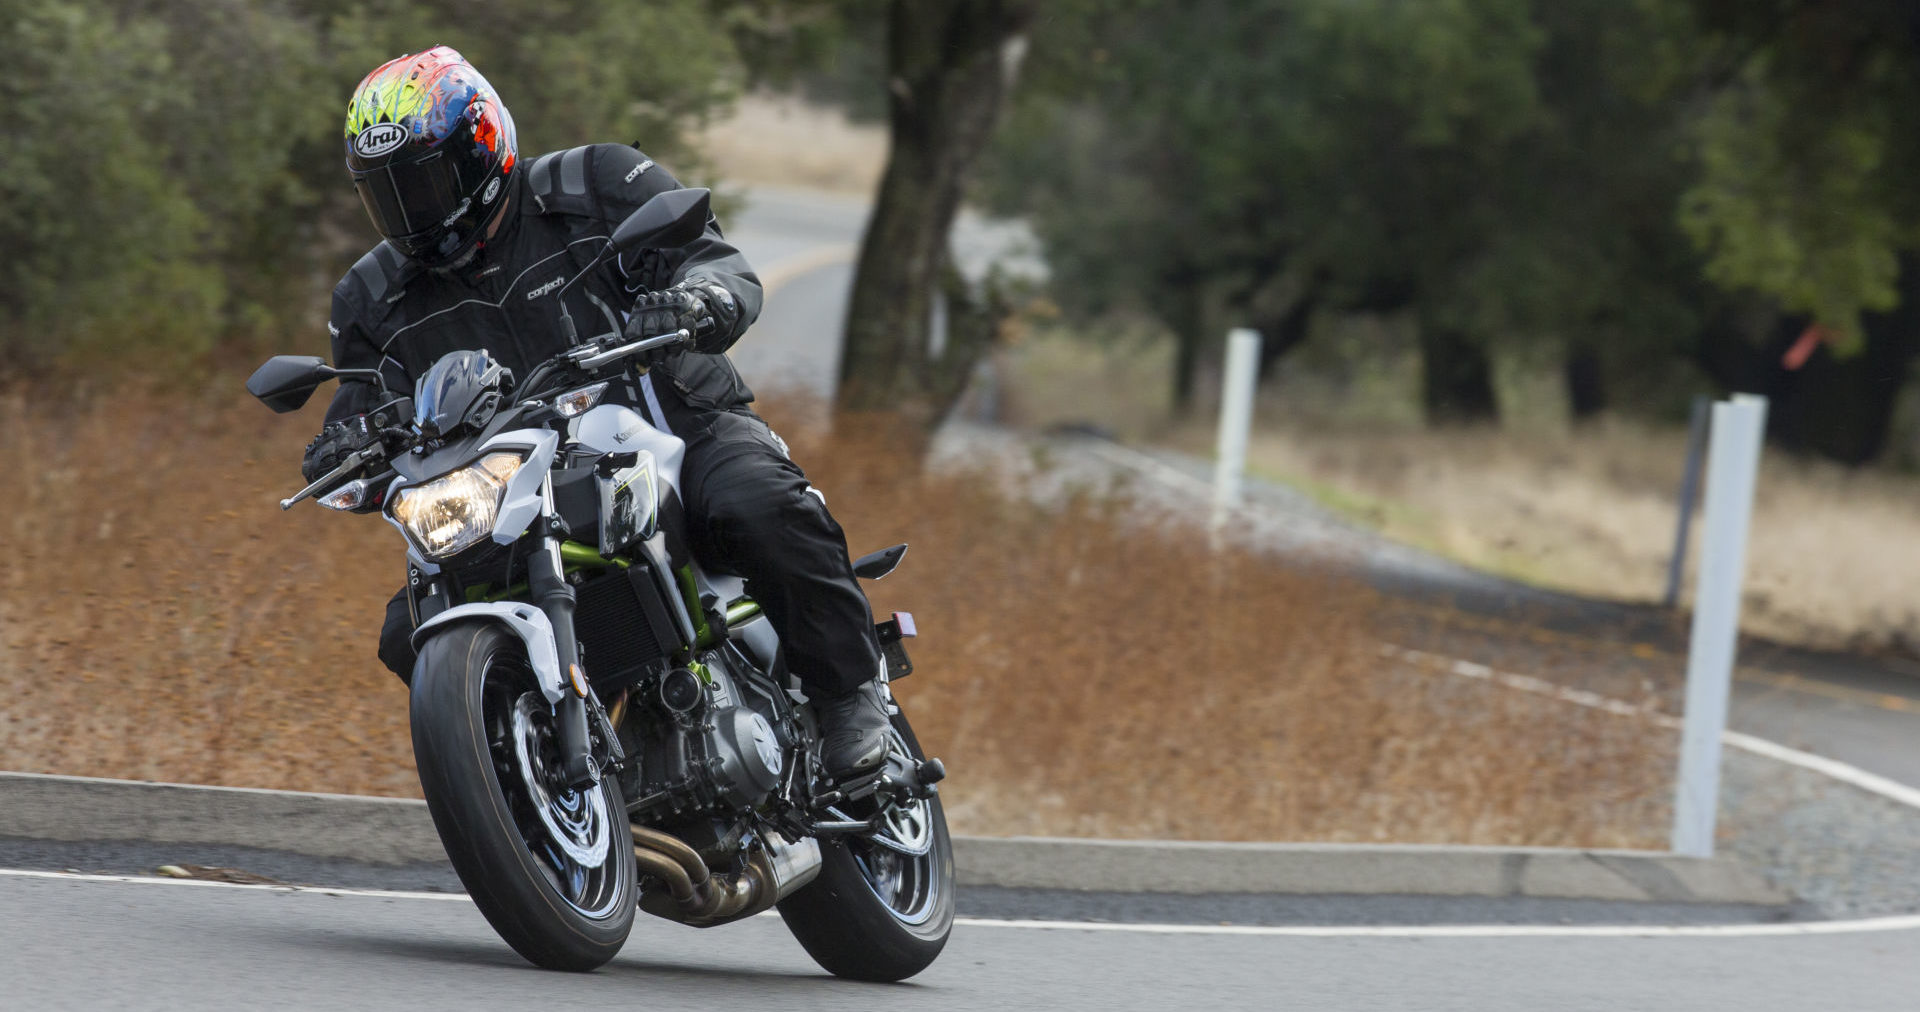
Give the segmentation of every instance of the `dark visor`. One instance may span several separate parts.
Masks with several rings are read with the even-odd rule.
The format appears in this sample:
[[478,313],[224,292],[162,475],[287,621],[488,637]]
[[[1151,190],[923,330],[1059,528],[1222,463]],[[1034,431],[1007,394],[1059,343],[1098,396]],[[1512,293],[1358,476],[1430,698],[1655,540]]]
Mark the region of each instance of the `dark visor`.
[[378,230],[391,240],[436,231],[479,186],[487,171],[485,158],[451,156],[446,151],[435,151],[418,160],[352,173],[355,187]]

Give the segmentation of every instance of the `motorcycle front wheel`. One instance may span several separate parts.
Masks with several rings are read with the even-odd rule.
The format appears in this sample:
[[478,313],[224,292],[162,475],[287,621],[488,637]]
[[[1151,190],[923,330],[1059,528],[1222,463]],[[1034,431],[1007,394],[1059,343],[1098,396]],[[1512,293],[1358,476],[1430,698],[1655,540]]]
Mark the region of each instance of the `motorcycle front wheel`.
[[627,838],[624,800],[614,777],[604,778],[596,787],[577,791],[560,788],[550,772],[560,769],[552,709],[538,689],[521,640],[493,623],[461,623],[441,631],[421,646],[411,682],[411,736],[423,793],[450,860],[477,907],[502,938],[532,964],[553,970],[586,971],[603,965],[618,953],[630,932],[637,904],[635,863]]
[[[951,842],[938,794],[891,810],[875,833],[829,837],[821,840],[822,866],[815,881],[779,903],[778,910],[794,937],[821,967],[839,977],[892,983],[922,972],[942,951],[950,935],[954,914],[954,872]],[[926,758],[903,712],[892,716],[894,746],[917,760]]]

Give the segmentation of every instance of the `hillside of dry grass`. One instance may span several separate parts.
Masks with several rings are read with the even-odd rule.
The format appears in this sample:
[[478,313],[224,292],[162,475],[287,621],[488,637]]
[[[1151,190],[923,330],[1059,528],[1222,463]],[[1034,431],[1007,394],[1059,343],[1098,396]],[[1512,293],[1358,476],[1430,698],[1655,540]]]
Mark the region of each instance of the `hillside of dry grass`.
[[[1131,520],[1126,502],[1086,496],[1043,509],[976,476],[903,472],[879,425],[810,430],[776,407],[768,410],[848,531],[855,552],[905,540],[914,546],[899,574],[872,587],[876,611],[912,610],[919,619],[915,675],[898,686],[923,740],[953,771],[943,789],[959,832],[1208,838],[1659,846],[1672,758],[1669,738],[1640,722],[1380,664],[1371,631],[1387,604],[1335,575],[1205,546]],[[241,396],[238,380],[212,384],[203,399],[119,390],[0,397],[7,564],[0,587],[0,769],[415,796],[403,688],[372,656],[382,606],[401,576],[397,535],[378,519],[275,506],[297,483],[295,462],[319,409],[277,417]]]
[[[1268,382],[1260,392],[1248,454],[1249,473],[1296,488],[1361,527],[1486,572],[1583,596],[1649,604],[1663,600],[1675,528],[1677,491],[1686,455],[1686,428],[1612,416],[1575,428],[1550,406],[1533,405],[1498,427],[1427,430],[1418,419],[1417,373],[1381,369],[1333,382],[1304,369]],[[1758,475],[1741,620],[1744,631],[1778,641],[1825,649],[1861,650],[1920,660],[1920,477],[1884,468],[1849,468],[1768,448]],[[1125,441],[1173,448],[1206,458],[1214,452],[1217,422],[1205,407],[1186,420],[1173,417],[1164,379],[1172,364],[1170,343],[1135,334],[1096,343],[1059,331],[1046,331],[1002,354],[1004,422],[1036,430],[1063,423],[1097,424]],[[1689,599],[1700,542],[1696,527],[1684,590]]]

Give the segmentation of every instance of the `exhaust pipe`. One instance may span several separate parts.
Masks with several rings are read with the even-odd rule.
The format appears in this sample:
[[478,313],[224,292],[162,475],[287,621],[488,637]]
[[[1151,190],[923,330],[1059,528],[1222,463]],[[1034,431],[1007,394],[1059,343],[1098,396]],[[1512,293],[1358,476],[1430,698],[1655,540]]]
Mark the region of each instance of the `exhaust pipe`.
[[818,842],[808,837],[791,843],[776,833],[768,833],[762,845],[750,852],[745,869],[732,876],[713,876],[692,846],[672,835],[648,827],[630,826],[639,871],[665,883],[667,891],[644,891],[639,906],[648,913],[695,927],[711,927],[759,914],[817,877],[822,862]]

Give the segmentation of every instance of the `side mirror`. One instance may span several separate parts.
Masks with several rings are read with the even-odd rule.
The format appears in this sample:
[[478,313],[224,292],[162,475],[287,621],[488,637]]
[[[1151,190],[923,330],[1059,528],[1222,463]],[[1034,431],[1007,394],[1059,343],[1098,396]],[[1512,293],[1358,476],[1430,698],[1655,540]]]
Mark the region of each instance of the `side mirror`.
[[709,217],[710,191],[704,188],[685,188],[656,194],[618,225],[612,234],[611,245],[616,251],[624,252],[643,247],[664,248],[684,246],[699,238],[704,232]]
[[283,356],[272,357],[257,369],[246,383],[247,391],[277,413],[292,412],[302,407],[321,383],[335,376],[337,372],[321,358],[314,356]]

